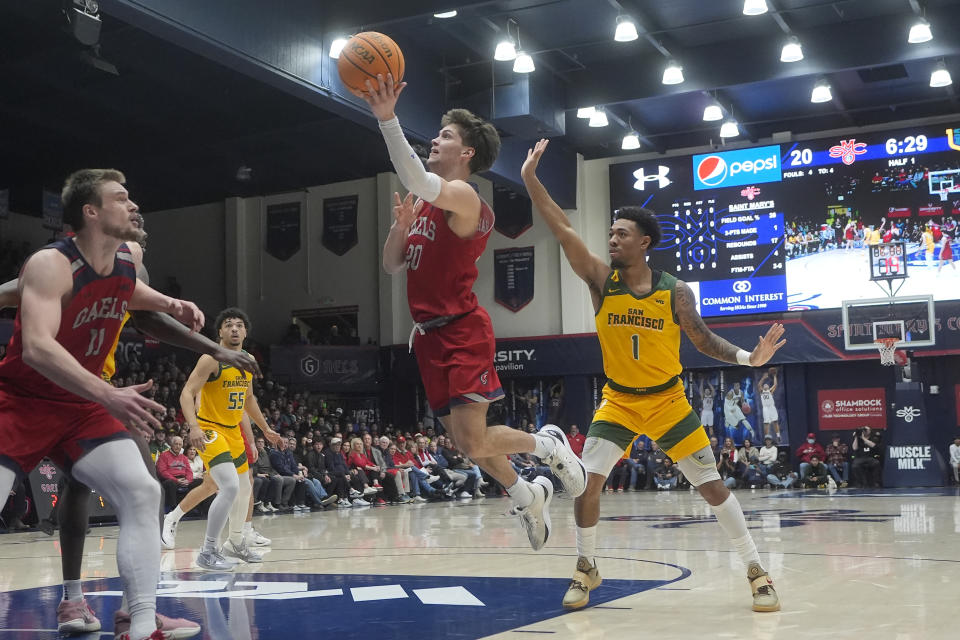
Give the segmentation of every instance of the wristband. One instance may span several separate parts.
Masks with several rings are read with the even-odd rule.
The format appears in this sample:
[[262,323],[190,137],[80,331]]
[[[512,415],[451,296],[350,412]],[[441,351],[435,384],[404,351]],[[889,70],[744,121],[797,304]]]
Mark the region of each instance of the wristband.
[[745,366],[752,366],[750,362],[750,357],[751,353],[746,351],[742,349],[739,349],[736,354],[736,359],[739,364]]

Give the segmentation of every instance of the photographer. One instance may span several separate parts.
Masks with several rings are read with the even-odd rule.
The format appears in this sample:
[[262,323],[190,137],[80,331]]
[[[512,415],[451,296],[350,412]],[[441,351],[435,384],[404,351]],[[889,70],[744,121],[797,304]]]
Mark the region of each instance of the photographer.
[[854,457],[852,465],[852,474],[856,485],[864,488],[881,487],[882,447],[881,434],[868,426],[864,426],[856,431],[851,446]]

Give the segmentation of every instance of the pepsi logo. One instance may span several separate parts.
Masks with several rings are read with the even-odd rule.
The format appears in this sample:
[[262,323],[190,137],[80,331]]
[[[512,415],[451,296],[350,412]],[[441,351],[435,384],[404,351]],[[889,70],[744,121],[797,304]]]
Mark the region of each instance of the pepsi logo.
[[728,173],[728,167],[726,161],[718,155],[711,155],[702,159],[697,167],[697,176],[702,183],[708,186],[715,186],[723,182]]

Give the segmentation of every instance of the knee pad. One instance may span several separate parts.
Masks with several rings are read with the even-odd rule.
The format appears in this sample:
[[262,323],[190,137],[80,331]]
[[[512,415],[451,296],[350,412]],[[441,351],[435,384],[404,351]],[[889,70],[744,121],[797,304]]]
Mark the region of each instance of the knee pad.
[[587,472],[597,474],[606,478],[616,464],[624,455],[624,449],[609,440],[592,436],[586,438],[582,454],[582,459]]
[[678,467],[689,482],[696,487],[707,482],[721,479],[716,467],[716,462],[711,448],[707,446],[696,452],[683,458],[676,463]]

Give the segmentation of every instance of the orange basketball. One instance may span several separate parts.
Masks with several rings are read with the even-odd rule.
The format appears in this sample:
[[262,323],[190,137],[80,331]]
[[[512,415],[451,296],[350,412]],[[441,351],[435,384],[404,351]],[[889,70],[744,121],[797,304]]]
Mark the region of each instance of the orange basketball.
[[342,82],[349,88],[359,91],[366,91],[365,83],[369,78],[376,87],[377,74],[382,74],[385,80],[388,73],[392,74],[395,82],[399,83],[403,78],[405,67],[404,57],[401,50],[391,38],[379,32],[361,32],[351,37],[342,50],[337,62],[338,71]]
[[751,405],[744,401],[741,405],[741,409],[744,415],[749,415],[752,411]]

